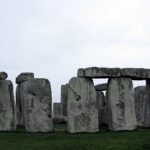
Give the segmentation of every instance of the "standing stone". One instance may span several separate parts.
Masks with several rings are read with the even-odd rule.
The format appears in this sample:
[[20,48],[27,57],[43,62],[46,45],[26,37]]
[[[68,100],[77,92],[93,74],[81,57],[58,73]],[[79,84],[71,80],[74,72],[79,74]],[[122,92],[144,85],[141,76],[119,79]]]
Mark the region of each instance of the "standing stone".
[[62,85],[61,88],[61,100],[63,112],[63,116],[67,116],[67,105],[68,91],[68,84],[64,85]]
[[8,76],[6,72],[0,72],[0,80],[6,80]]
[[67,113],[68,121],[68,130],[70,133],[87,132],[97,132],[99,131],[98,118],[98,105],[96,97],[96,91],[93,84],[92,80],[85,78],[75,77],[70,80],[68,88],[68,115]]
[[16,130],[16,117],[15,106],[13,90],[13,86],[11,81],[5,80],[1,80],[0,83],[0,131],[12,131]]
[[26,81],[34,78],[34,74],[30,72],[27,72],[19,74],[17,78],[16,79],[16,83],[18,84],[16,90],[16,102],[17,118],[17,125],[24,126],[24,97],[26,96],[25,93],[25,88],[26,84],[24,82]]
[[128,78],[113,78],[109,80],[108,95],[108,103],[109,129],[112,130],[116,131],[127,130],[132,130],[136,128],[137,124],[135,112],[134,96],[132,80]]
[[106,83],[102,83],[104,84],[99,84],[95,86],[96,91],[104,91],[108,90],[108,84]]
[[150,80],[147,80],[146,83],[146,95],[145,108],[145,114],[144,123],[144,127],[149,128],[150,128]]
[[62,103],[53,103],[53,118],[55,123],[61,123],[65,122],[63,114],[63,110]]
[[46,79],[30,79],[30,80],[25,82],[25,90],[24,105],[25,127],[28,132],[48,132],[53,131],[52,111],[52,99],[50,82]]
[[134,91],[135,104],[136,116],[138,124],[138,126],[144,126],[144,122],[145,108],[146,94],[146,86],[139,86],[135,88]]

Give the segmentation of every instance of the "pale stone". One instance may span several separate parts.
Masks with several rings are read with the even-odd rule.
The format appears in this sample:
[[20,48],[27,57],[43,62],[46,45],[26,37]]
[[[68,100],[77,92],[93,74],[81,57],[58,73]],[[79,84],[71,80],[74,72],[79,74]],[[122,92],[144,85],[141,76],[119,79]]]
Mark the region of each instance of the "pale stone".
[[68,90],[68,84],[64,85],[62,85],[61,88],[61,100],[63,112],[63,116],[67,116],[67,104]]
[[99,84],[95,86],[96,91],[104,91],[108,90],[108,84],[106,83],[102,83],[104,84]]
[[0,72],[0,80],[6,80],[8,76],[6,72]]
[[144,122],[145,108],[146,94],[146,86],[139,86],[135,88],[134,91],[135,104],[136,116],[138,124],[138,126],[144,126]]
[[109,129],[112,130],[116,131],[127,130],[132,130],[136,129],[137,125],[135,110],[134,96],[132,80],[128,78],[113,78],[109,80],[108,95],[108,113],[109,119],[108,117]]
[[93,83],[91,79],[75,77],[70,80],[68,88],[68,112],[67,117],[68,117],[67,121],[68,125],[68,130],[70,133],[87,132],[97,132],[99,131],[98,118],[98,104],[96,96],[96,91]]
[[52,112],[52,99],[50,82],[46,79],[31,79],[25,82],[25,88],[24,107],[25,125],[26,130],[29,132],[49,132],[53,131],[53,127]]
[[16,119],[15,104],[14,99],[13,86],[11,81],[5,80],[1,80],[0,83],[0,131],[12,131],[16,130]]
[[16,83],[18,84],[22,82],[27,81],[34,78],[34,73],[29,72],[25,72],[20,74],[19,74],[17,78],[16,79]]
[[145,108],[144,122],[144,127],[149,128],[150,128],[150,80],[147,80],[146,83],[146,95]]

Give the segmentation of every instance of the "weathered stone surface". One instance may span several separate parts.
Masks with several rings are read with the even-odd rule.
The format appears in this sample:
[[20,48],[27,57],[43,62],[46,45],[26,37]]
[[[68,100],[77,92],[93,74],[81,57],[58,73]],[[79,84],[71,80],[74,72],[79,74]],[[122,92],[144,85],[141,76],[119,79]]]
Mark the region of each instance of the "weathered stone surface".
[[0,80],[6,80],[8,76],[6,72],[0,72]]
[[19,74],[17,78],[16,79],[16,83],[19,84],[20,83],[34,78],[34,73],[26,72],[24,73]]
[[25,88],[26,84],[23,82],[19,84],[18,83],[16,90],[16,103],[17,117],[17,125],[24,126],[25,126],[24,115],[24,110],[25,106],[24,105],[25,98],[26,94],[25,96],[26,92],[25,94]]
[[82,77],[95,78],[104,78],[117,77],[115,78],[120,77],[125,77],[130,78],[135,80],[139,80],[150,79],[150,69],[138,68],[121,68],[123,69],[117,68],[103,68],[93,67],[89,67],[91,68],[87,68],[83,69],[84,68],[78,69],[78,77]]
[[1,80],[0,83],[0,131],[12,131],[16,130],[16,117],[15,106],[13,90],[13,86],[11,81],[5,80]]
[[96,91],[103,91],[108,90],[108,84],[106,83],[102,83],[104,84],[99,84],[95,86]]
[[52,111],[52,102],[51,89],[49,81],[46,79],[31,79],[23,83],[27,84],[25,86],[25,90],[24,105],[25,127],[28,132],[48,132],[53,131]]
[[145,115],[144,122],[144,127],[149,128],[150,128],[150,80],[147,80],[146,83],[146,95],[145,108],[145,114],[144,117]]
[[96,97],[96,91],[93,84],[92,80],[91,80],[84,78],[75,77],[70,80],[68,88],[68,112],[67,117],[68,117],[67,121],[68,125],[68,130],[70,133],[85,132],[96,132],[99,130],[98,119],[98,103]]
[[64,85],[62,85],[61,88],[61,101],[63,109],[63,116],[67,116],[67,105],[68,91],[68,84]]
[[144,126],[144,122],[145,108],[146,94],[146,86],[139,86],[134,89],[134,94],[135,104],[136,116],[138,124],[138,126]]
[[138,68],[123,68],[121,71],[121,76],[124,77],[128,77],[135,80],[150,79],[150,69]]
[[137,124],[135,110],[134,96],[132,80],[128,78],[113,78],[109,80],[108,95],[108,116],[109,116],[108,120],[109,124],[109,129],[112,130],[116,131],[125,130],[132,130],[136,128]]
[[98,104],[99,114],[99,119],[98,117],[99,122],[99,126],[104,125],[102,124],[107,124],[106,121],[107,117],[106,119],[106,109],[105,96],[103,92],[99,91],[96,92]]
[[83,77],[98,78],[103,78],[116,77],[120,77],[121,75],[121,69],[119,68],[105,68],[93,67],[89,67],[91,68],[87,68],[83,69],[84,68],[78,69],[78,77]]

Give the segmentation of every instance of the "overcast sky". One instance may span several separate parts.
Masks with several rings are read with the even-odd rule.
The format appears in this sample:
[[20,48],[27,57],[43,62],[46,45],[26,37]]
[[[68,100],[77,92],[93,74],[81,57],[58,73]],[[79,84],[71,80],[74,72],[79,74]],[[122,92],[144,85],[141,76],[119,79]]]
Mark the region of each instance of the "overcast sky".
[[0,0],[0,55],[1,53],[0,62],[0,71],[6,71],[8,74],[10,79],[14,82],[17,75],[22,72],[34,72],[36,77],[48,78],[51,83],[53,95],[53,101],[59,101],[61,84],[67,83],[71,77],[76,76],[77,69],[81,67],[89,67],[93,66],[104,67],[141,67],[150,68],[150,0],[123,0],[125,1],[117,0]]

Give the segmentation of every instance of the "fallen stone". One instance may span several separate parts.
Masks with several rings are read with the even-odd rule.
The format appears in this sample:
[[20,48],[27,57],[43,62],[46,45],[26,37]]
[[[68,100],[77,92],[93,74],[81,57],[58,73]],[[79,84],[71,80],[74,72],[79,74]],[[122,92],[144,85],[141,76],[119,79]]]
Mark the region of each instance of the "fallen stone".
[[147,80],[146,83],[146,95],[145,108],[144,122],[144,127],[146,128],[150,128],[150,80]]
[[146,86],[139,86],[135,88],[134,91],[135,106],[136,116],[138,124],[138,126],[144,126],[144,122],[145,108],[146,94]]
[[52,99],[50,82],[46,79],[31,79],[25,82],[25,94],[26,96],[24,98],[24,109],[25,123],[25,127],[28,132],[49,132],[53,131],[53,127],[52,112]]
[[0,72],[0,80],[6,80],[8,76],[6,72]]
[[108,119],[109,129],[115,131],[129,130],[133,130],[136,129],[137,125],[135,110],[134,96],[132,80],[128,78],[113,78],[109,80],[108,95]]
[[99,84],[95,86],[96,91],[104,91],[108,90],[108,84],[106,83],[102,83],[104,84]]
[[63,112],[63,116],[67,116],[67,104],[68,90],[68,84],[64,85],[62,85],[61,88],[61,100]]
[[34,73],[26,72],[24,73],[19,74],[17,78],[16,79],[16,84],[19,84],[20,83],[34,78]]
[[92,80],[91,80],[84,78],[75,77],[70,80],[68,88],[68,112],[67,116],[68,130],[70,133],[87,132],[97,132],[99,131],[98,118],[98,104],[96,96],[96,91],[93,84]]
[[5,80],[1,80],[0,83],[0,131],[15,131],[16,129],[16,119],[15,104],[13,90],[13,86],[11,81]]

